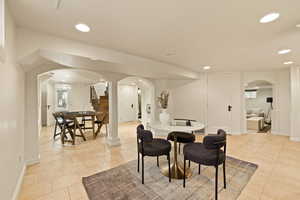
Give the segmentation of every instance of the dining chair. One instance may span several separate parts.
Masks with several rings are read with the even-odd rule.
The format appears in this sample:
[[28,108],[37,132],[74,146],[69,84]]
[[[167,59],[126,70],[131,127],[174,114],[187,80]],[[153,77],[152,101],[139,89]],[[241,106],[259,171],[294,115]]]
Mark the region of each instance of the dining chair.
[[224,187],[226,190],[226,166],[225,162],[226,158],[226,131],[219,129],[216,135],[211,135],[205,136],[202,143],[190,143],[185,145],[183,149],[184,159],[184,172],[183,187],[185,187],[186,182],[185,178],[186,166],[186,160],[188,160],[199,164],[198,174],[202,173],[201,172],[201,165],[214,166],[216,171],[215,172],[215,200],[219,199],[218,198],[218,171],[219,165],[223,165],[223,175]]
[[[108,119],[107,120],[108,116],[106,113],[99,113],[101,114],[96,114],[96,119],[94,123],[97,124],[98,127],[97,128],[96,134],[100,132],[101,129],[103,125],[105,125],[106,131],[106,137],[108,133],[107,123]],[[96,137],[98,135],[95,135],[95,136]]]
[[[75,145],[75,139],[76,137],[80,137],[83,138],[84,141],[86,141],[86,139],[82,130],[83,124],[79,123],[76,117],[70,114],[65,114],[62,116],[64,123],[65,129],[63,130],[67,130],[70,134],[72,139],[72,144]],[[78,129],[80,134],[78,135],[77,136],[76,132]],[[62,137],[62,142],[64,145],[64,138],[66,137]],[[65,136],[66,132],[64,131],[63,133]]]
[[140,153],[142,157],[142,184],[144,184],[144,157],[146,156],[157,157],[157,165],[159,168],[159,156],[161,156],[166,155],[168,160],[169,178],[169,182],[171,182],[170,158],[171,144],[170,142],[164,139],[153,138],[153,135],[151,131],[145,130],[144,131],[144,127],[141,123],[137,128],[137,142],[138,162],[137,170],[139,173],[140,159]]
[[[52,113],[52,114],[55,120],[55,124],[54,131],[53,139],[55,140],[56,136],[60,135],[61,136],[63,132],[64,131],[65,131],[64,121],[63,120],[62,116],[62,112],[56,112]],[[67,136],[64,134],[65,139],[67,139]],[[59,127],[60,131],[58,133],[58,129]]]

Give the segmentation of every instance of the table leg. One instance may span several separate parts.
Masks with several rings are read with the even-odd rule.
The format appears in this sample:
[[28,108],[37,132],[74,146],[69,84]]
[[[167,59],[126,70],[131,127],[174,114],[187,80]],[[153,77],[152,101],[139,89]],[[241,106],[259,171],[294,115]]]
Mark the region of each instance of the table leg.
[[[178,162],[177,145],[177,140],[175,136],[174,141],[174,161],[171,166],[171,178],[178,179],[183,179],[184,175],[184,173],[183,166]],[[169,175],[168,166],[161,168],[161,170],[162,174],[168,177]],[[185,177],[187,178],[191,176],[192,174],[192,170],[191,172],[190,168],[186,168],[186,172]]]

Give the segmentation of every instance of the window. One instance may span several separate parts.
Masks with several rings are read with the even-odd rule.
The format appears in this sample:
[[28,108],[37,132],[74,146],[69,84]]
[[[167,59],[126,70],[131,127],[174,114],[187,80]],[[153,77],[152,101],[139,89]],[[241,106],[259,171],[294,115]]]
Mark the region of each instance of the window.
[[68,106],[68,90],[66,89],[58,89],[56,90],[57,96],[57,107],[58,109],[67,110]]
[[245,98],[250,99],[255,99],[257,94],[257,91],[255,90],[246,90],[245,93]]

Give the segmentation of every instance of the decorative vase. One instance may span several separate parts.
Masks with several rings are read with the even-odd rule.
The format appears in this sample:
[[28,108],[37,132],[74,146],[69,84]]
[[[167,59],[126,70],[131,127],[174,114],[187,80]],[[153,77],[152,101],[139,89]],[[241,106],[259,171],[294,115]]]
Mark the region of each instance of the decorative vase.
[[167,114],[167,109],[162,109],[162,111],[159,116],[160,121],[162,125],[169,125],[170,114],[168,112]]

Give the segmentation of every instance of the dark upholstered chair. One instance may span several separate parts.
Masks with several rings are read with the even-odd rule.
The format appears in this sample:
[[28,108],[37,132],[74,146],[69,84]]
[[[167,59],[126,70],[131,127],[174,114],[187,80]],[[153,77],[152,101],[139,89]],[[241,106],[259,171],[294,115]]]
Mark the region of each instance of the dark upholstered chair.
[[170,142],[164,139],[159,139],[153,138],[152,132],[147,130],[144,130],[144,126],[142,124],[137,127],[137,141],[138,161],[138,165],[137,170],[139,173],[140,159],[140,153],[142,157],[142,184],[144,184],[144,157],[147,156],[157,157],[157,165],[159,168],[159,156],[161,156],[166,155],[168,160],[169,174],[169,182],[171,182],[170,158],[171,144]]
[[[220,129],[219,131],[218,129],[217,135],[209,135],[204,137],[203,142],[204,143],[190,143],[185,145],[183,150],[184,156],[184,174],[185,176],[186,160],[188,160],[199,164],[199,175],[200,173],[201,165],[212,166],[214,166],[216,170],[215,181],[215,199],[217,200],[218,198],[218,166],[222,164],[223,164],[224,189],[225,188],[226,190],[226,174],[225,170],[226,150],[226,132]],[[183,183],[183,187],[185,187],[185,179],[184,177]]]

